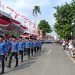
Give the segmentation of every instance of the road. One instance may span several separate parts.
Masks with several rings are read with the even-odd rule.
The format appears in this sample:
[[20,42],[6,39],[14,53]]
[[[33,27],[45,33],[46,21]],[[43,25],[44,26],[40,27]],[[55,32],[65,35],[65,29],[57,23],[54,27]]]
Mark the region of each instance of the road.
[[[44,44],[42,51],[37,55],[29,59],[27,59],[26,55],[24,58],[24,62],[22,63],[19,62],[19,66],[20,67],[16,68],[7,69],[7,67],[4,75],[75,75],[75,64],[70,58],[67,54],[62,48],[61,46],[54,44],[46,44],[45,46]],[[14,64],[13,62],[13,64],[12,67]]]

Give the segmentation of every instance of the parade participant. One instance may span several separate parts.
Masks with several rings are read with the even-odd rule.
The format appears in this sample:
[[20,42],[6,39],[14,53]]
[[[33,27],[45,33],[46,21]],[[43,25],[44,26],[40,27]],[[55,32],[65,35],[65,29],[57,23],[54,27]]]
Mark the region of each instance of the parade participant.
[[36,43],[36,50],[38,54],[39,48],[39,40],[37,40]]
[[16,39],[18,39],[14,36],[12,36],[11,43],[11,53],[9,58],[8,67],[11,68],[11,61],[13,56],[14,56],[16,60],[16,64],[15,67],[18,67],[18,43]]
[[18,47],[19,53],[21,56],[21,62],[23,62],[23,47],[24,49],[23,44],[22,37],[19,37],[18,41],[19,39],[18,43]]
[[23,50],[24,53],[24,57],[27,53],[26,46],[26,39],[24,39],[23,42],[23,46],[24,52]]
[[37,47],[37,43],[35,39],[33,42],[34,51],[36,55]]
[[33,57],[33,42],[31,38],[30,40],[30,46],[31,54]]
[[5,47],[6,45],[7,55],[5,58],[7,62],[8,55],[9,57],[10,51],[9,52],[10,48],[10,41],[9,40],[5,40],[5,45],[6,43]]
[[0,52],[1,62],[2,70],[0,74],[3,74],[4,73],[4,69],[5,65],[4,61],[6,53],[6,46],[4,45],[6,45],[4,41],[4,36],[0,35]]
[[26,48],[28,56],[29,59],[30,57],[30,43],[28,39],[27,39],[26,43],[24,44],[26,44]]

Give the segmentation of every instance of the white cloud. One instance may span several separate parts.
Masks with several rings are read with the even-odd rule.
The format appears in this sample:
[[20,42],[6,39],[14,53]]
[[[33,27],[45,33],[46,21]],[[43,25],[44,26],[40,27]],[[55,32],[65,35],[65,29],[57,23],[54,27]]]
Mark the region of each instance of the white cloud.
[[37,0],[39,1],[35,0],[16,0],[16,7],[21,8],[19,9],[23,8],[26,9],[30,9],[34,7],[35,5],[39,5],[41,7],[48,6],[50,4],[50,0]]

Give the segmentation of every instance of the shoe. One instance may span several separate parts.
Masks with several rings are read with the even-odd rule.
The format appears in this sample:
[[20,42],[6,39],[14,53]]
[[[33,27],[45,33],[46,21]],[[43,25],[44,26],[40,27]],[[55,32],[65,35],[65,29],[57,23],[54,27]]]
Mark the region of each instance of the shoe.
[[7,66],[7,68],[11,68],[11,66]]
[[17,65],[16,65],[15,68],[19,66]]
[[3,72],[1,72],[0,75],[5,73]]
[[20,61],[23,62],[23,61],[24,60]]

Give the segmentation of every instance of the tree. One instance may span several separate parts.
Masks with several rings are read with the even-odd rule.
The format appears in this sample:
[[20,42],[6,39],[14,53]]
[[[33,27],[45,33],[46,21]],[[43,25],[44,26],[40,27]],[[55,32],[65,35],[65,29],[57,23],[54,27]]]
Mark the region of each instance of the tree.
[[41,14],[40,7],[41,6],[36,6],[38,5],[34,6],[33,13],[34,18],[35,16],[35,26],[36,24],[36,18],[39,12],[39,14]]
[[58,35],[61,35],[59,36],[65,39],[67,39],[71,37],[72,36],[71,33],[72,31],[74,34],[75,30],[74,32],[75,27],[73,30],[72,22],[75,17],[75,0],[73,0],[70,4],[66,3],[66,4],[60,6],[54,7],[56,9],[56,13],[55,11],[54,16],[56,20],[56,22],[54,26],[55,30]]
[[46,20],[41,20],[39,24],[38,23],[38,27],[41,31],[42,29],[43,35],[44,37],[46,33],[48,33],[52,32],[51,28],[48,22],[44,21]]
[[40,6],[34,6],[33,12],[33,16],[37,15],[39,12],[41,15]]

